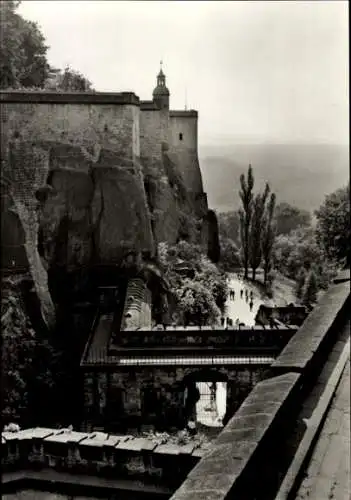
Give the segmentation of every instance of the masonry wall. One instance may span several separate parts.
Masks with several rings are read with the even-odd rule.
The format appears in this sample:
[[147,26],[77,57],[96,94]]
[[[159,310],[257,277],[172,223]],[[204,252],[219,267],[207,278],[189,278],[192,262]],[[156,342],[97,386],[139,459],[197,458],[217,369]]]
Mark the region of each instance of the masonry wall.
[[203,186],[197,148],[198,147],[197,112],[193,111],[170,111],[169,139],[170,149],[170,153],[176,162],[185,183],[193,193],[203,193]]
[[[119,263],[129,250],[154,252],[154,244],[142,177],[142,170],[139,159],[140,151],[139,100],[132,94],[83,94],[17,93],[2,94],[1,108],[3,173],[9,181],[21,221],[26,234],[26,243],[31,245],[32,255],[37,254],[38,232],[46,243],[41,256],[50,268],[59,266],[69,269],[93,263]],[[49,187],[38,210],[36,191],[44,186]]]
[[103,371],[86,371],[84,375],[85,413],[84,429],[93,426],[101,426],[110,432],[133,432],[141,429],[145,425],[153,427],[157,429],[184,428],[189,417],[188,410],[185,406],[184,391],[187,384],[197,381],[218,380],[227,380],[227,402],[228,418],[234,413],[256,383],[264,377],[265,368],[261,366],[250,366],[224,367],[213,371],[209,368],[204,370],[198,367],[179,367],[135,366]]
[[[151,215],[154,235],[157,242],[167,241],[173,244],[177,241],[181,224],[179,216],[181,201],[178,196],[172,178],[172,173],[165,159],[165,152],[168,146],[169,115],[168,110],[146,109],[142,107],[140,117],[140,156],[143,169],[145,190],[147,194],[149,209]],[[185,192],[188,186],[183,185]],[[147,107],[154,108],[152,104]]]

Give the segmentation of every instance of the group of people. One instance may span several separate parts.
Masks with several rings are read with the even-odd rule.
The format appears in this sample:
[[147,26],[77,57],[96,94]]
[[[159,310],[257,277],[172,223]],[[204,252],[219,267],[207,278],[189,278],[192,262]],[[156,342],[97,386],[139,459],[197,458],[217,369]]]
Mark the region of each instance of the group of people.
[[[245,294],[245,300],[248,304],[251,312],[252,312],[254,304],[254,294],[253,290],[250,290],[244,287],[240,289],[240,299],[243,299]],[[221,327],[233,327],[233,321],[230,317],[226,317],[222,316],[221,319]],[[229,300],[234,302],[235,298],[235,290],[230,287],[229,294]],[[235,326],[239,327],[240,326],[246,326],[240,321],[238,317],[235,322]],[[241,281],[239,276],[236,277]]]
[[[254,297],[252,289],[249,293],[248,289],[245,288],[240,290],[240,298],[243,299],[244,292],[245,294],[245,298],[246,302],[249,302],[250,312],[252,311],[254,303],[253,301]],[[231,289],[230,288],[229,295],[229,300],[235,300],[235,290]],[[250,303],[249,301],[250,299]]]

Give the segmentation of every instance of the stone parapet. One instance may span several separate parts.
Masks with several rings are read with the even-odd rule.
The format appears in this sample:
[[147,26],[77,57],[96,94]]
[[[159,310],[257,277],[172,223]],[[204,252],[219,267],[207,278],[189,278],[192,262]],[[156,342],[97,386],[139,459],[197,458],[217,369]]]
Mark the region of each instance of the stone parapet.
[[173,439],[163,437],[163,439],[115,435],[99,432],[84,433],[63,429],[34,428],[21,430],[17,432],[2,432],[2,461],[3,473],[16,470],[31,470],[52,469],[62,472],[66,471],[75,474],[98,475],[102,477],[113,477],[117,479],[146,479],[171,486],[173,490],[180,485],[190,470],[196,465],[200,458],[198,451],[203,449],[208,445],[193,441],[186,444],[175,444]]
[[134,105],[139,106],[140,104],[139,98],[132,92],[111,93],[103,92],[83,92],[85,93],[75,92],[33,91],[12,90],[14,91],[4,91],[0,92],[0,102],[15,103],[30,103],[71,104],[99,104]]
[[171,500],[223,500],[227,498],[273,498],[282,479],[281,474],[271,468],[277,468],[277,456],[284,461],[285,471],[289,466],[284,445],[294,433],[295,440],[301,439],[301,431],[296,428],[297,417],[304,402],[316,382],[318,376],[322,371],[330,354],[349,321],[348,309],[350,296],[349,284],[342,275],[332,285],[268,371],[266,376],[271,377],[257,384],[214,443],[213,447],[190,473],[186,480],[173,496]]

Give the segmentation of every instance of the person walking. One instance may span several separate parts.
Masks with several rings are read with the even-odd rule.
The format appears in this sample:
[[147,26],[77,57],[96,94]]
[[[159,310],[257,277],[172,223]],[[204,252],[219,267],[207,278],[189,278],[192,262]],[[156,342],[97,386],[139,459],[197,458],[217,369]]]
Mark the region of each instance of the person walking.
[[240,297],[242,300],[243,296],[243,289],[241,289],[240,292]]

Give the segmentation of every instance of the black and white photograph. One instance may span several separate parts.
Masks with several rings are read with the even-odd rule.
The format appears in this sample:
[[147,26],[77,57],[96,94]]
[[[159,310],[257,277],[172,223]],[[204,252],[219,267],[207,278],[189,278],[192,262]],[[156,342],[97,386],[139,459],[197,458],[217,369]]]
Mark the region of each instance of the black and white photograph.
[[250,0],[244,1],[128,0],[0,0],[1,264],[1,360],[0,366],[1,488],[3,500],[350,500],[350,236],[349,119],[349,3],[345,0]]

